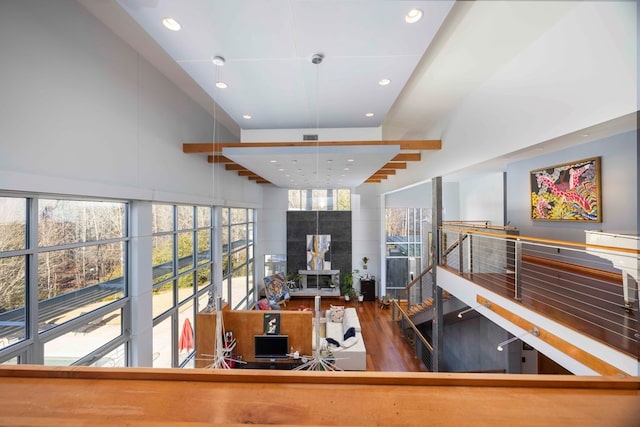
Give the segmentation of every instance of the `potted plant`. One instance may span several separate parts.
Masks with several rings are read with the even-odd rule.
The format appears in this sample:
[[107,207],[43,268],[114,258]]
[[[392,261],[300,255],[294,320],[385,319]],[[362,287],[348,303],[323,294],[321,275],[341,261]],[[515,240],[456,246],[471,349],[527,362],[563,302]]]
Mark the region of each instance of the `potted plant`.
[[345,301],[349,301],[352,298],[357,296],[357,293],[353,287],[349,287],[344,294]]
[[286,280],[287,284],[290,289],[299,288],[299,284],[302,277],[299,273],[295,272],[288,272],[286,276]]
[[367,265],[369,258],[365,256],[362,258],[363,268],[364,269],[366,270],[368,267]]
[[356,291],[356,292],[358,299],[359,302],[363,302],[364,298],[364,293],[363,295],[361,291]]
[[358,270],[354,270],[353,272],[345,272],[342,277],[341,292],[345,299],[345,301],[349,301],[350,298],[356,296],[356,293],[353,287],[354,279],[354,275],[358,273]]

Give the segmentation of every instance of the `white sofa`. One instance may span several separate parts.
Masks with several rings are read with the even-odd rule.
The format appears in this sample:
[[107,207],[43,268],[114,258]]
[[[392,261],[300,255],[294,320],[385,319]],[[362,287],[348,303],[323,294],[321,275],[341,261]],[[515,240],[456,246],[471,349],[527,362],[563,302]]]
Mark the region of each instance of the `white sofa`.
[[[359,370],[363,371],[366,370],[366,347],[362,335],[360,323],[355,308],[345,308],[343,322],[332,322],[329,309],[326,313],[326,337],[331,338],[340,343],[340,347],[334,348],[332,345],[330,348],[335,358],[335,364],[338,369],[355,371]],[[355,338],[345,341],[344,334],[352,326],[355,330]]]

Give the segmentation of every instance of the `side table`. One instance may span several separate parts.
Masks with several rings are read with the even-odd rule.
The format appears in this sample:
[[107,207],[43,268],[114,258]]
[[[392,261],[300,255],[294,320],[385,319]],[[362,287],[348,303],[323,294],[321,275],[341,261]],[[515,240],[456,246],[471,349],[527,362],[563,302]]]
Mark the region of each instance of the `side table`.
[[364,296],[364,301],[375,301],[375,280],[370,280],[362,279],[360,280],[361,288],[361,292]]

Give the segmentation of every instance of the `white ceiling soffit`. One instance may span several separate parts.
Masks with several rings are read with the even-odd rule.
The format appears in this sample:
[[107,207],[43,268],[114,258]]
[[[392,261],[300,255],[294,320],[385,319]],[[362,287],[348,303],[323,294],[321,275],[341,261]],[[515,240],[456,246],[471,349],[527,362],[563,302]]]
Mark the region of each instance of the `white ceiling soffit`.
[[222,154],[245,168],[254,172],[277,186],[285,188],[315,189],[320,188],[354,188],[360,185],[376,171],[387,163],[400,152],[400,146],[394,145],[385,146],[338,146],[296,147],[294,156],[290,147],[240,148],[224,148]]

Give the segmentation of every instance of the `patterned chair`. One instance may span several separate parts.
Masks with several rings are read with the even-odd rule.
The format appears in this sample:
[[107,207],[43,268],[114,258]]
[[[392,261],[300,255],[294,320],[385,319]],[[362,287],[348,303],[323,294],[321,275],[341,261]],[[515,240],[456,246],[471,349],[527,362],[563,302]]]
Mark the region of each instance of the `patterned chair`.
[[266,297],[272,305],[281,305],[285,307],[287,302],[290,298],[289,290],[284,273],[277,273],[275,274],[264,278],[265,294]]

